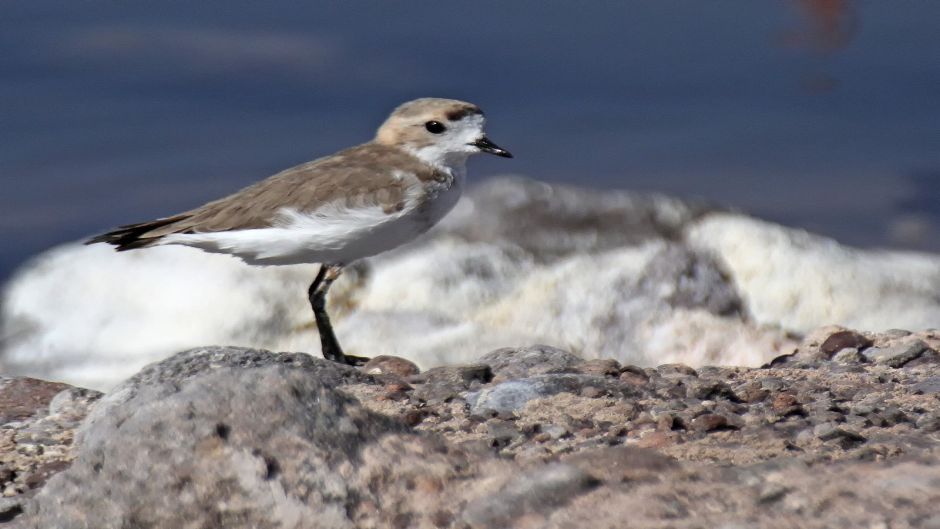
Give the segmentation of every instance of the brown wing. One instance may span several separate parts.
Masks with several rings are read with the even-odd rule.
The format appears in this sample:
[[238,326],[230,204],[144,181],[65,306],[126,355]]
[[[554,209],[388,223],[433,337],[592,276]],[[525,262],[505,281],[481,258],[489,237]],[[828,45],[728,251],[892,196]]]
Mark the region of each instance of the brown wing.
[[441,176],[425,164],[396,148],[372,143],[367,143],[284,171],[226,197],[181,214],[148,222],[127,225],[89,240],[86,244],[106,242],[116,246],[119,251],[151,246],[167,235],[177,233],[203,233],[269,227],[281,208],[292,208],[302,211],[310,211],[324,204],[343,200],[350,206],[373,204],[387,204],[393,208],[404,198],[404,184],[391,174],[390,167],[415,174],[420,180],[429,180]]

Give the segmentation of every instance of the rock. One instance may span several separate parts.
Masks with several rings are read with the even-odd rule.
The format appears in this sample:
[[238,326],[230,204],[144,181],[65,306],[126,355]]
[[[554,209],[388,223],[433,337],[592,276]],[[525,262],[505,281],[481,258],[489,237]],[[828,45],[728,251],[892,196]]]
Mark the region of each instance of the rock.
[[778,415],[785,416],[795,414],[800,414],[804,413],[803,407],[799,402],[796,396],[791,393],[778,393],[773,399],[771,406],[772,410]]
[[692,429],[701,432],[709,432],[730,427],[735,428],[729,422],[728,418],[722,415],[709,413],[707,413],[692,419],[691,424]]
[[928,350],[927,344],[920,340],[913,340],[890,347],[873,347],[864,351],[863,354],[869,361],[895,368],[901,367],[908,362],[915,359]]
[[727,273],[719,261],[709,254],[701,252],[679,245],[668,245],[652,257],[640,275],[639,282],[639,291],[651,298],[661,298],[672,308],[701,308],[711,313],[722,316],[740,316],[743,310],[743,303]]
[[467,395],[466,400],[471,406],[471,414],[482,414],[488,410],[498,413],[505,413],[518,411],[531,400],[556,394],[562,392],[578,393],[586,385],[592,385],[596,387],[603,387],[604,383],[603,378],[586,375],[566,374],[547,374],[526,378],[509,380]]
[[21,497],[14,498],[0,497],[0,523],[11,521],[20,514],[22,513],[22,509],[25,498]]
[[534,515],[539,518],[547,518],[551,512],[597,486],[600,481],[573,465],[563,464],[554,464],[520,475],[500,489],[470,502],[463,513],[462,518],[470,527],[479,528],[511,527],[513,521],[526,515]]
[[49,403],[49,411],[50,415],[57,415],[77,420],[82,419],[87,415],[94,404],[96,404],[103,394],[98,391],[80,388],[68,388],[57,394]]
[[815,436],[824,441],[837,441],[844,449],[866,441],[866,438],[856,432],[839,427],[835,422],[821,423],[814,427],[813,432]]
[[853,348],[857,350],[862,350],[872,345],[872,340],[857,332],[848,330],[843,330],[832,334],[819,346],[822,353],[831,356],[837,352],[847,348]]
[[741,401],[730,387],[725,382],[716,380],[703,381],[698,380],[687,385],[686,397],[701,400],[705,400],[726,399],[735,402]]
[[408,382],[418,385],[413,394],[415,398],[429,402],[443,402],[451,400],[472,387],[492,380],[493,376],[490,366],[485,364],[474,364],[461,366],[444,366],[433,368],[421,374],[406,378]]
[[[37,527],[95,527],[100,529],[143,526],[177,527],[184,526],[296,527],[304,520],[335,520],[350,508],[350,501],[362,491],[352,491],[341,465],[384,434],[404,431],[403,424],[369,413],[334,390],[329,382],[356,377],[355,370],[329,362],[247,350],[213,350],[184,352],[150,368],[120,386],[103,399],[79,431],[80,449],[73,466],[52,479],[29,507],[30,523]],[[165,499],[176,498],[171,508],[165,507]]]
[[686,365],[678,363],[674,363],[670,364],[664,364],[657,367],[656,370],[662,377],[675,377],[679,376],[682,377],[686,376],[691,377],[699,376],[696,370]]
[[622,367],[619,377],[619,380],[628,384],[631,386],[642,386],[647,384],[650,378],[642,368],[635,366],[630,365]]
[[[44,527],[161,527],[212,526],[379,528],[492,527],[561,529],[589,525],[609,529],[621,526],[694,528],[723,526],[746,519],[748,526],[813,527],[866,527],[892,518],[912,527],[933,514],[940,469],[931,436],[940,430],[936,388],[940,365],[905,363],[903,369],[868,362],[846,365],[827,359],[812,360],[813,369],[798,368],[807,360],[771,369],[668,365],[655,369],[616,365],[602,360],[581,361],[560,371],[508,379],[495,378],[489,365],[452,365],[409,376],[373,375],[311,357],[241,349],[213,348],[186,353],[150,367],[102,398],[74,387],[62,390],[31,415],[0,427],[0,476],[8,502],[0,502],[0,519],[12,519],[18,529]],[[870,337],[878,349],[894,347],[926,336],[874,333]],[[449,399],[418,399],[417,393],[451,395]],[[75,425],[85,413],[90,417],[76,434]]]
[[839,350],[832,358],[833,361],[840,364],[856,364],[864,362],[865,358],[860,354],[858,348],[850,347]]
[[936,412],[932,412],[922,416],[916,420],[915,427],[926,432],[933,432],[940,431],[940,413]]
[[932,395],[940,393],[940,376],[934,376],[928,378],[913,385],[912,384],[911,390],[916,394],[923,394]]
[[679,464],[672,458],[660,454],[653,450],[630,446],[614,446],[588,452],[583,452],[566,456],[562,460],[566,463],[577,467],[599,480],[615,483],[657,480],[663,477],[663,475],[679,468]]
[[25,377],[0,377],[0,424],[26,418],[31,416],[41,409],[47,407],[55,395],[69,387],[67,384],[51,382]]
[[393,375],[402,378],[406,378],[420,373],[418,366],[409,360],[399,357],[384,355],[380,355],[371,359],[363,366],[360,369],[364,372],[371,375]]
[[575,367],[583,363],[583,359],[569,352],[546,345],[536,345],[520,348],[506,348],[494,350],[480,357],[479,362],[490,366],[496,380],[510,380],[524,378],[547,373],[565,373],[574,371]]
[[621,366],[615,359],[593,359],[584,361],[576,367],[577,371],[582,374],[598,376],[608,376],[615,377],[619,375],[621,371]]

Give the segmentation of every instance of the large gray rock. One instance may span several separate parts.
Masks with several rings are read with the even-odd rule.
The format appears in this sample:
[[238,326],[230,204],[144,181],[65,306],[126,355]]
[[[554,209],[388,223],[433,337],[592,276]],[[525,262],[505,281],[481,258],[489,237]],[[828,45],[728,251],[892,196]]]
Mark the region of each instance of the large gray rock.
[[492,351],[480,357],[479,362],[490,366],[494,376],[499,380],[512,380],[542,374],[572,372],[576,366],[584,362],[582,358],[570,352],[546,345],[531,345],[533,346],[503,348]]
[[278,355],[261,351],[213,348],[182,353],[150,367],[118,387],[101,401],[77,434],[78,454],[72,467],[53,478],[26,510],[25,527],[48,528],[253,527],[257,528],[326,527],[354,527],[358,507],[371,499],[368,489],[354,477],[357,472],[373,473],[375,467],[363,463],[363,452],[389,434],[421,447],[425,445],[396,421],[364,410],[356,401],[332,388],[344,381],[368,378],[349,368],[303,355]]

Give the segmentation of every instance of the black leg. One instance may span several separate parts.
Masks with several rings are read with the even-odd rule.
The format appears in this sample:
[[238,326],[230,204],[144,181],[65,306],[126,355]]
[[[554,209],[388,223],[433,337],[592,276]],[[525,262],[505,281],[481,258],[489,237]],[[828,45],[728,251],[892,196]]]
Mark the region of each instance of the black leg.
[[334,334],[326,307],[326,299],[328,290],[332,283],[338,278],[342,271],[342,265],[327,265],[323,264],[320,268],[316,277],[308,289],[308,296],[315,318],[321,342],[322,354],[326,359],[349,365],[358,366],[364,365],[369,359],[364,357],[353,356],[344,354]]

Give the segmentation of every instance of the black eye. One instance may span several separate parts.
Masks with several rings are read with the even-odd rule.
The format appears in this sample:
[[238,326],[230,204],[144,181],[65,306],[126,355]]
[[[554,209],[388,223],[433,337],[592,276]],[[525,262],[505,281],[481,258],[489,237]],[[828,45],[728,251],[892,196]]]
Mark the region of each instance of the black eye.
[[437,121],[430,121],[425,123],[425,128],[430,132],[434,134],[439,134],[443,133],[446,129],[444,125]]

